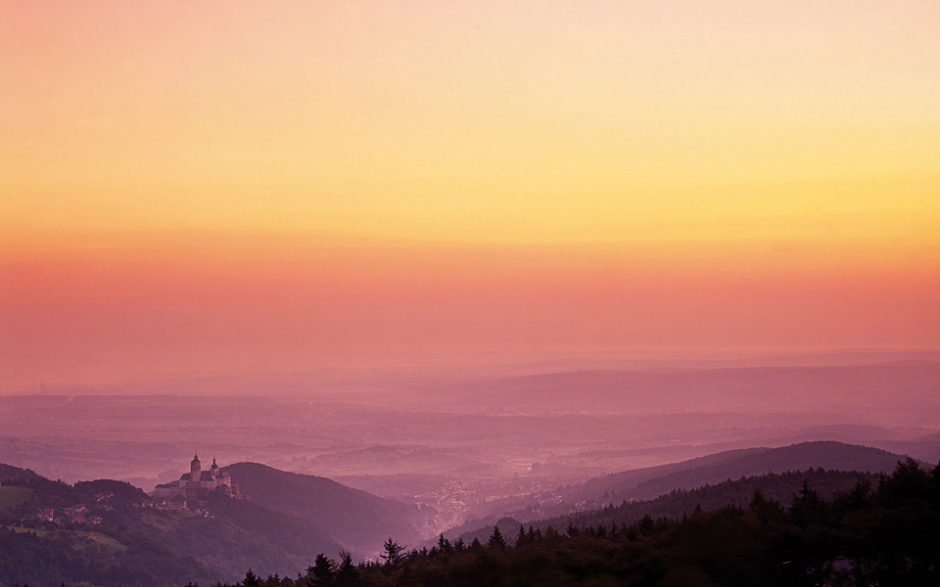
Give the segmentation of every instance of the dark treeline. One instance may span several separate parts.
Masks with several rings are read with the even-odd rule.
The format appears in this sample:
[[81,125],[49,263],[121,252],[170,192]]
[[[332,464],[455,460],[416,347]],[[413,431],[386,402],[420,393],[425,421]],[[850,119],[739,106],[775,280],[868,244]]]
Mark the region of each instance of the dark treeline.
[[271,576],[263,579],[249,570],[241,582],[221,587],[373,587],[422,586],[444,587],[582,585],[597,587],[621,585],[710,586],[757,585],[780,586],[821,585],[845,586],[868,585],[940,586],[940,465],[927,472],[912,460],[900,463],[892,475],[881,477],[874,483],[862,478],[853,488],[824,499],[807,481],[787,505],[756,490],[746,505],[729,505],[712,512],[700,509],[680,519],[657,518],[647,515],[635,523],[536,528],[520,526],[516,535],[508,536],[495,527],[487,540],[451,541],[441,536],[435,546],[408,552],[390,537],[379,561],[354,563],[347,552],[335,560],[320,553],[305,574],[294,579]]

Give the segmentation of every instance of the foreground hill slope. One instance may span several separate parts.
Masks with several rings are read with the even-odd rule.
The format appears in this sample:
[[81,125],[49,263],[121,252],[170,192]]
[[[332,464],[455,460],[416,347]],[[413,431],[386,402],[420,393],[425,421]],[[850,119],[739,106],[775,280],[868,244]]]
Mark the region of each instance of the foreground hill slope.
[[228,572],[210,568],[189,555],[175,550],[160,538],[162,534],[187,534],[188,519],[180,514],[168,512],[144,511],[141,506],[148,500],[143,492],[125,483],[113,481],[94,481],[71,485],[35,476],[27,479],[6,479],[0,489],[0,584],[55,585],[85,581],[95,584],[121,584],[126,586],[169,585],[187,577],[195,577],[202,581],[231,576],[235,565]]
[[271,510],[249,501],[230,499],[222,495],[209,494],[196,511],[160,509],[143,491],[125,482],[102,480],[66,484],[36,476],[28,479],[6,480],[0,488],[0,585],[55,585],[85,581],[98,585],[148,586],[179,585],[193,579],[205,584],[232,579],[249,566],[261,572],[296,574],[305,570],[312,552],[339,552],[342,547],[325,532],[299,518]]
[[419,527],[430,512],[419,511],[417,507],[375,496],[322,477],[285,472],[256,463],[239,463],[225,468],[244,493],[249,494],[254,503],[274,511],[294,516],[326,532],[347,549],[364,554],[378,553],[384,540],[393,535],[412,545],[420,539]]

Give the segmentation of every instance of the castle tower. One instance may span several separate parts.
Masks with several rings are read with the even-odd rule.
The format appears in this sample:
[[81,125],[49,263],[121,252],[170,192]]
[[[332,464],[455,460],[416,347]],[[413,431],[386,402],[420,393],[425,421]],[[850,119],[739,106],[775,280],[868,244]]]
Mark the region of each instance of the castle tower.
[[220,471],[218,465],[217,466],[215,457],[213,457],[212,466],[211,464],[210,471],[211,476],[214,480],[218,478],[220,474]]
[[193,460],[191,462],[191,474],[190,481],[199,481],[201,477],[201,464],[198,458],[198,455],[195,455]]

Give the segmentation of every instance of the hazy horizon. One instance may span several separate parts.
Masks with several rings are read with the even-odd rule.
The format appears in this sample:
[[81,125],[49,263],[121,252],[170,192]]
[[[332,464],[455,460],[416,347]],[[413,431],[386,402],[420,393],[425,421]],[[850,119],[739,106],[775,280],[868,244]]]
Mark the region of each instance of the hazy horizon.
[[[273,394],[304,395],[304,380],[310,394],[339,393],[345,391],[372,389],[383,382],[472,381],[557,373],[603,371],[635,371],[673,369],[725,369],[747,367],[857,366],[907,361],[940,362],[940,349],[923,348],[787,349],[703,351],[679,350],[614,351],[610,349],[574,352],[548,351],[531,351],[527,354],[492,351],[488,352],[363,355],[350,354],[346,357],[319,358],[293,369],[268,369],[250,368],[213,371],[130,373],[125,377],[101,380],[63,377],[38,377],[30,381],[0,381],[0,395],[113,394],[143,394],[258,395]],[[285,388],[272,392],[270,385],[279,381],[288,383]]]

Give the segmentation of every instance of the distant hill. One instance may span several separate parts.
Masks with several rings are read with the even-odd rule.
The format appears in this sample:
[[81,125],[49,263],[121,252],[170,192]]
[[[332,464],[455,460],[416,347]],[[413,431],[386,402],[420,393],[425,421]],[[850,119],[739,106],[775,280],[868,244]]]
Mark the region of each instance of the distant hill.
[[850,491],[859,481],[871,483],[872,487],[877,487],[877,475],[865,472],[816,469],[793,470],[783,473],[769,473],[732,479],[687,490],[677,489],[652,499],[616,504],[600,509],[576,513],[540,521],[539,526],[545,527],[551,524],[561,529],[569,525],[582,526],[605,524],[631,524],[646,515],[656,518],[663,517],[674,519],[691,514],[699,507],[706,511],[715,511],[730,505],[746,508],[758,489],[765,497],[787,505],[800,493],[804,483],[822,498],[829,500],[837,493]]
[[786,412],[821,409],[834,410],[851,408],[886,409],[901,405],[933,405],[940,378],[940,362],[930,360],[832,366],[783,366],[624,370],[588,370],[546,373],[463,382],[435,389],[435,393],[444,395],[461,408],[495,413],[540,410],[551,412],[579,413],[583,411],[641,413],[685,411],[725,411]]
[[757,448],[728,451],[669,465],[622,472],[595,478],[573,487],[566,492],[566,500],[577,503],[581,501],[615,503],[625,499],[650,499],[677,489],[689,489],[745,476],[820,468],[830,470],[888,473],[894,470],[898,462],[904,460],[905,456],[874,448],[829,441],[803,442],[780,448]]
[[274,511],[294,516],[325,532],[348,550],[365,554],[378,553],[386,539],[392,535],[403,544],[416,544],[421,538],[419,528],[425,519],[434,515],[430,509],[420,510],[414,506],[375,496],[322,477],[285,472],[255,463],[239,463],[225,468],[244,493],[249,494],[254,503]]

